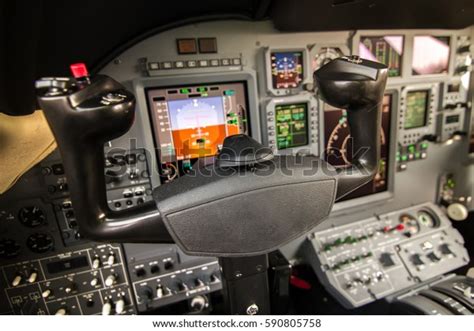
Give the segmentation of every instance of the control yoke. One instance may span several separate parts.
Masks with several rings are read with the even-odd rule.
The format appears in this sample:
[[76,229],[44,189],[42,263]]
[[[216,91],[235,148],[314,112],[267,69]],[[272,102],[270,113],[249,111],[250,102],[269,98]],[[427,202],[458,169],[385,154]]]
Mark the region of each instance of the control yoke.
[[273,155],[271,151],[249,137],[241,135],[227,137],[221,152],[213,164],[202,166],[168,184],[157,187],[153,192],[154,201],[121,211],[111,211],[107,204],[105,185],[103,144],[126,133],[133,123],[135,110],[135,97],[120,84],[107,76],[41,79],[36,83],[38,99],[59,146],[80,231],[85,237],[99,241],[120,242],[176,242],[187,254],[227,257],[255,256],[265,254],[308,232],[328,216],[334,201],[371,180],[376,173],[379,159],[381,106],[387,77],[387,68],[381,64],[353,57],[336,59],[315,72],[314,77],[320,95],[328,104],[348,110],[348,121],[356,153],[352,167],[337,170],[318,157],[286,156]]
[[339,108],[347,110],[347,118],[351,133],[353,154],[352,166],[338,169],[338,177],[337,200],[372,180],[379,167],[381,118],[383,99],[387,77],[387,68],[383,64],[366,60],[356,56],[340,58],[330,62],[314,73],[315,84],[318,89],[318,96],[330,105]]

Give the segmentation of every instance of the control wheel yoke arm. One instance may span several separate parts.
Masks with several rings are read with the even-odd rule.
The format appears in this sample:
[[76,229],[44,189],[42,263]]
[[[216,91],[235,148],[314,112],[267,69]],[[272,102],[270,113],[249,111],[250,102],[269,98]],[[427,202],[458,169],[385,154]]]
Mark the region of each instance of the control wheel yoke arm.
[[[153,191],[154,201],[121,211],[112,211],[108,208],[105,186],[103,147],[105,143],[126,133],[133,123],[135,110],[135,97],[120,84],[107,76],[97,76],[85,85],[84,80],[65,78],[47,78],[37,81],[38,101],[44,112],[60,149],[73,203],[81,233],[88,238],[100,241],[127,242],[176,242],[186,253],[225,257],[251,256],[265,254],[307,232],[328,216],[334,201],[371,180],[376,172],[379,163],[381,107],[387,76],[387,68],[379,63],[352,57],[333,60],[314,73],[314,77],[319,95],[325,102],[340,108],[347,109],[354,149],[353,165],[349,168],[336,170],[322,160],[287,156],[275,156],[253,139],[239,135],[225,138],[223,151],[228,150],[237,154],[235,149],[254,150],[252,154],[220,161],[224,168],[232,168],[232,162],[245,174],[237,176],[223,174],[218,165],[209,176],[184,176],[166,185],[160,186]],[[255,170],[245,172],[246,166],[263,164],[272,171],[270,176],[252,177]],[[310,166],[319,170],[310,176],[303,171]],[[252,239],[233,238],[235,232]],[[269,228],[273,229],[270,236],[265,236]],[[292,170],[292,176],[287,175],[287,169]]]

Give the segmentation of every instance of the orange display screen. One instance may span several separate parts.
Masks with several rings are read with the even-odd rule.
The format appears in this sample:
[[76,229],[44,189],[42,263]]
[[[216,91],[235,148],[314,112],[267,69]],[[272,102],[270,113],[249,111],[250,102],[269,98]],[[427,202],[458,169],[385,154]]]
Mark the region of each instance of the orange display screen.
[[232,83],[211,84],[155,89],[148,89],[148,97],[154,125],[155,139],[160,151],[159,155],[162,163],[196,158],[215,155],[221,147],[225,138],[231,135],[242,133],[248,134],[246,86],[244,82],[236,82]]

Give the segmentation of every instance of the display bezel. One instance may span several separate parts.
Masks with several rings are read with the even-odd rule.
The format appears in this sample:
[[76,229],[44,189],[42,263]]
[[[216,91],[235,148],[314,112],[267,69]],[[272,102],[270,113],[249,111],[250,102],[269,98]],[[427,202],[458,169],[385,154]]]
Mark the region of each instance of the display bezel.
[[[284,103],[276,105],[275,106],[275,117],[276,137],[277,149],[279,150],[283,150],[287,149],[296,148],[308,145],[310,141],[309,122],[309,106],[307,102],[302,102],[298,103]],[[278,145],[278,131],[279,126],[278,119],[278,108],[280,107],[284,109],[287,109],[288,107],[297,106],[301,106],[299,105],[304,105],[304,112],[305,130],[304,128],[306,141],[305,143],[294,144],[290,146],[282,148]]]
[[[451,72],[451,66],[453,47],[452,48],[453,42],[453,36],[450,34],[416,34],[411,37],[411,50],[410,77],[416,78],[417,77],[441,77],[449,75]],[[437,73],[419,74],[414,73],[413,65],[415,48],[414,49],[415,38],[418,37],[426,37],[426,36],[435,38],[440,37],[449,39],[448,46],[449,46],[447,64],[446,72],[441,73]]]
[[[424,127],[428,124],[428,120],[430,107],[430,99],[431,89],[419,89],[417,90],[413,90],[407,91],[406,96],[406,104],[404,114],[403,125],[403,129],[410,131],[408,130],[418,129]],[[425,105],[424,109],[423,122],[422,124],[407,127],[407,114],[409,113],[408,108],[408,98],[411,94],[415,94],[416,93],[424,93]]]
[[[249,131],[244,133],[250,136],[252,132],[249,112],[248,87],[246,80],[242,80],[240,81],[227,81],[208,83],[179,84],[178,85],[164,86],[155,87],[151,86],[144,89],[145,97],[146,97],[148,114],[151,119],[153,136],[155,149],[157,150],[158,158],[159,163],[165,163],[161,158],[160,151],[160,147],[159,134],[157,131],[158,128],[156,123],[157,119],[153,113],[152,106],[150,103],[150,97],[149,92],[156,90],[163,90],[178,89],[176,90],[187,88],[197,87],[205,85],[210,86],[214,86],[228,84],[243,84],[246,111],[247,125],[247,130]],[[165,161],[168,162],[175,162],[179,160],[175,155],[171,160]],[[207,155],[203,157],[210,157],[215,155]]]
[[[288,95],[298,91],[302,91],[305,84],[312,81],[312,75],[309,62],[309,54],[307,49],[303,47],[299,48],[294,48],[291,47],[287,48],[265,48],[264,51],[266,82],[266,88],[269,93],[275,96],[279,96]],[[271,53],[291,53],[293,52],[298,52],[302,53],[302,68],[303,72],[301,84],[297,87],[293,88],[287,88],[277,89],[273,87],[273,80],[271,66]]]
[[212,73],[189,75],[189,74],[166,76],[156,76],[136,79],[130,82],[137,98],[137,116],[136,120],[140,122],[142,130],[134,133],[143,138],[144,146],[148,146],[154,150],[147,149],[147,158],[148,168],[152,171],[151,178],[152,186],[154,187],[162,185],[160,178],[160,163],[158,155],[158,149],[154,137],[152,120],[150,117],[147,98],[145,90],[147,88],[183,85],[192,85],[209,84],[225,82],[245,81],[247,85],[248,119],[249,123],[249,130],[252,134],[252,137],[258,141],[261,141],[260,122],[258,108],[257,87],[255,74],[251,71],[245,70],[231,73],[227,72],[225,73],[220,72]]
[[396,34],[392,33],[388,34],[365,34],[361,33],[358,37],[356,43],[357,41],[357,54],[361,55],[360,54],[360,45],[362,38],[374,38],[395,37],[401,37],[402,41],[402,51],[400,55],[399,54],[400,60],[400,64],[398,70],[398,75],[393,76],[389,74],[389,78],[391,79],[396,78],[401,78],[403,75],[405,64],[406,42],[406,36],[403,34]]

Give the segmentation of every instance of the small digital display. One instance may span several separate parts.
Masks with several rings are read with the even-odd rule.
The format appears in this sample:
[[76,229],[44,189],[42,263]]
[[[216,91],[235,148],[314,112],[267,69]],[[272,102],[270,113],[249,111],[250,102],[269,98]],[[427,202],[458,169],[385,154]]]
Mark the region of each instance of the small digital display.
[[422,127],[426,125],[428,109],[429,101],[428,103],[429,95],[429,90],[423,90],[419,91],[408,91],[406,99],[406,105],[404,125],[404,129],[410,129]]
[[413,42],[412,73],[414,75],[444,74],[448,72],[450,53],[450,37],[434,36],[415,36]]
[[[327,162],[336,167],[341,168],[349,167],[352,163],[352,156],[358,152],[353,150],[349,126],[347,120],[347,114],[346,110],[338,109],[325,104],[324,107],[324,138],[325,150],[324,157]],[[382,127],[380,139],[381,143],[379,169],[374,179],[370,182],[347,195],[341,199],[341,201],[348,200],[386,191],[388,188],[388,183],[390,135],[390,122],[392,99],[392,94],[385,94],[383,99],[382,114]]]
[[460,116],[458,115],[450,115],[445,118],[445,124],[449,124],[458,123],[459,121]]
[[232,82],[228,83],[219,83],[146,89],[155,137],[155,142],[159,150],[159,160],[164,163],[215,155],[222,146],[224,139],[228,136],[241,133],[248,134],[247,88],[245,82]]
[[303,80],[304,69],[303,66],[303,52],[299,51],[294,52],[271,52],[271,65],[272,85],[274,89],[281,89],[296,88],[300,86]]
[[276,119],[276,134],[277,146],[279,150],[290,148],[307,145],[308,143],[308,121],[307,119],[308,107],[307,103],[299,103],[295,104],[276,105],[275,109]]
[[86,256],[81,256],[79,257],[71,258],[48,263],[47,266],[47,271],[51,274],[52,274],[69,271],[89,266],[89,264]]
[[359,55],[360,57],[385,64],[388,68],[388,73],[389,77],[396,77],[401,75],[403,48],[404,37],[400,35],[392,35],[388,36],[361,36],[359,44]]

